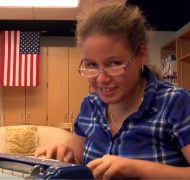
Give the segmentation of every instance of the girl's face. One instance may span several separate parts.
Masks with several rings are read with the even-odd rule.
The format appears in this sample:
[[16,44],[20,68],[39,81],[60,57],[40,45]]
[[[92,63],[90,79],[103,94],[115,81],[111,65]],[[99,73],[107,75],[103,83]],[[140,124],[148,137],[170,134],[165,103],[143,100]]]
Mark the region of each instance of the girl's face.
[[109,104],[114,104],[124,100],[129,97],[139,83],[140,79],[140,70],[141,66],[145,64],[146,58],[146,47],[142,47],[138,52],[138,56],[132,56],[133,52],[129,48],[127,49],[123,41],[115,41],[112,37],[106,36],[95,35],[87,38],[82,44],[81,51],[85,68],[98,69],[121,66],[126,64],[131,56],[131,63],[127,70],[123,73],[119,75],[108,75],[104,72],[100,72],[98,76],[94,77],[87,77],[88,82],[93,89],[97,93],[104,103]]

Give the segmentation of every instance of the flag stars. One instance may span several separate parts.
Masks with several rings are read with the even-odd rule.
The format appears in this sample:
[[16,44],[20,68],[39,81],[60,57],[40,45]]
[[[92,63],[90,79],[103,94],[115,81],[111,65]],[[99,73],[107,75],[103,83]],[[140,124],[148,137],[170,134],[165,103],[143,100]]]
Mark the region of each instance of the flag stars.
[[21,31],[20,34],[20,54],[39,54],[40,44],[40,32],[27,32]]

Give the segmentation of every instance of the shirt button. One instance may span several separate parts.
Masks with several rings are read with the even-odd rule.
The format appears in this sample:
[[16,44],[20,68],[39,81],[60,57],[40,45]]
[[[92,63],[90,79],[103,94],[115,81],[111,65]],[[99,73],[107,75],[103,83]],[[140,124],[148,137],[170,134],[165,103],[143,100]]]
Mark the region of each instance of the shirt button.
[[109,145],[112,145],[112,142],[110,142]]

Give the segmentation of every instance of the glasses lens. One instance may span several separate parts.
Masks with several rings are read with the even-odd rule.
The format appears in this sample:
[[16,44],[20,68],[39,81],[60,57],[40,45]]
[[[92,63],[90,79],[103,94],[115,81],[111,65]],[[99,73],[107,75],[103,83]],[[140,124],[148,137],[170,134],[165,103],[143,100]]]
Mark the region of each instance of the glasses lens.
[[105,72],[109,75],[118,75],[123,73],[124,71],[125,70],[121,67],[117,67],[119,68],[109,68],[105,69]]
[[97,70],[85,69],[79,69],[79,72],[84,76],[89,77],[93,77],[98,75],[98,71]]

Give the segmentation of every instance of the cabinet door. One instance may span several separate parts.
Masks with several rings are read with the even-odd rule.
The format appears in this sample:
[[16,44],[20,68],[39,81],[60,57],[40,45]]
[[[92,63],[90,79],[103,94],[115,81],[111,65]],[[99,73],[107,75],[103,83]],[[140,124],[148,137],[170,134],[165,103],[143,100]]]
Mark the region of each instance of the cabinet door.
[[29,123],[33,125],[46,125],[46,120],[47,110],[46,112],[47,106],[47,92],[46,94],[47,89],[46,85],[47,79],[47,48],[43,47],[44,48],[40,48],[40,60],[39,79],[39,85],[35,87],[26,87],[26,123]]
[[21,123],[25,123],[25,87],[3,87],[3,124],[5,126],[12,125],[16,125]]
[[68,122],[68,48],[66,47],[49,47],[48,50],[48,123],[54,122],[65,123],[63,122]]
[[73,123],[79,111],[81,104],[82,101],[85,96],[89,94],[89,86],[87,81],[85,77],[80,75],[78,72],[78,68],[81,60],[81,55],[78,49],[76,48],[69,48],[69,110],[70,114],[69,118],[69,122]]

